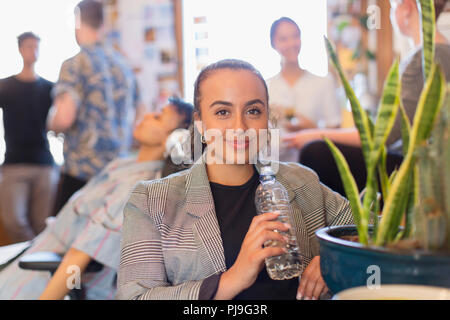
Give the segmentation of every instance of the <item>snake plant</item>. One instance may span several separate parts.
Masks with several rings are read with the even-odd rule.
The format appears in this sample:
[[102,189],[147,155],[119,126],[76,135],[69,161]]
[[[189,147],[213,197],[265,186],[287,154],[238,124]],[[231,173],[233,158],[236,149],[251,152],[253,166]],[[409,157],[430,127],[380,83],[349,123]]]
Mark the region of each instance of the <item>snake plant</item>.
[[[434,62],[434,0],[418,0],[418,5],[421,9],[424,45],[424,73],[425,84],[416,111],[414,119],[411,125],[401,104],[401,85],[398,60],[394,62],[386,79],[382,96],[375,122],[365,112],[345,76],[336,54],[330,42],[326,38],[326,44],[330,58],[341,79],[348,99],[349,99],[355,123],[360,135],[361,145],[367,172],[367,179],[364,198],[360,200],[357,186],[354,178],[344,157],[337,147],[329,139],[325,139],[335,159],[347,196],[351,205],[360,241],[363,245],[373,245],[382,246],[410,235],[413,228],[413,210],[418,198],[418,172],[416,164],[416,149],[426,144],[443,103],[446,88],[444,75],[439,67]],[[386,142],[399,111],[402,124],[402,135],[404,147],[404,159],[402,165],[389,177],[386,170]],[[377,214],[379,206],[377,195],[381,190],[383,197],[384,205],[381,214],[381,220],[373,219],[375,223],[374,232],[369,232],[369,226],[373,213]],[[399,233],[401,221],[405,220],[405,228]],[[380,177],[380,186],[377,178]]]
[[446,100],[442,109],[440,118],[433,131],[431,140],[429,144],[422,146],[418,149],[418,181],[420,181],[418,191],[418,199],[414,214],[415,224],[415,237],[425,249],[438,250],[450,250],[450,86],[448,84]]

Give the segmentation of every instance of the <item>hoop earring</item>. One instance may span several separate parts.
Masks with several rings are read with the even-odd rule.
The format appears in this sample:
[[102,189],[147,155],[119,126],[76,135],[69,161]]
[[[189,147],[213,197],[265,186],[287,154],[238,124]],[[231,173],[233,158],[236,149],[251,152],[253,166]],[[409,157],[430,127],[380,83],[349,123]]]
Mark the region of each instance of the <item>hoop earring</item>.
[[271,133],[271,129],[268,129],[267,140],[268,146],[270,146],[271,140],[272,138]]

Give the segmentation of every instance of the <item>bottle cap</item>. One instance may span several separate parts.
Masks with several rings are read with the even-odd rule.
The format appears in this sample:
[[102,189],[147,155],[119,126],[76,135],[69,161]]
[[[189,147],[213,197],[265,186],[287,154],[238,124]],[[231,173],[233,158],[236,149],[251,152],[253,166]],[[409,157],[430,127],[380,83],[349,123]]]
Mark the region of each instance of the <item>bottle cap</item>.
[[265,166],[263,167],[262,167],[260,171],[260,175],[264,176],[269,175],[271,176],[274,175],[274,171],[272,170],[271,166]]

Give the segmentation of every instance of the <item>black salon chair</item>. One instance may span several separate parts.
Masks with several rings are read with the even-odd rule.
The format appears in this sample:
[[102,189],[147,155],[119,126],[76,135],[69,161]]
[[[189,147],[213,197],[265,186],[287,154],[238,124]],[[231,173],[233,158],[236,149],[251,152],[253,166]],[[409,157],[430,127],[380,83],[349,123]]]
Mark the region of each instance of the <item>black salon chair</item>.
[[[64,254],[59,254],[52,252],[37,252],[35,253],[29,254],[22,257],[19,261],[19,267],[25,270],[40,271],[51,272],[49,273],[53,276],[60,264],[63,258]],[[72,289],[68,294],[68,299],[73,300],[85,300],[85,292],[83,286],[79,289]],[[84,273],[92,273],[99,272],[103,269],[103,265],[94,260],[89,263]]]

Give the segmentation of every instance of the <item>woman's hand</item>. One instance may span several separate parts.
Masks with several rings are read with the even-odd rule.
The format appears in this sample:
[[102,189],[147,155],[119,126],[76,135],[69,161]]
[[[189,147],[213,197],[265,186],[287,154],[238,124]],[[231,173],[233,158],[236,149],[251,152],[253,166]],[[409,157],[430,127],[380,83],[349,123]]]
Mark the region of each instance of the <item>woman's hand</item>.
[[215,299],[233,299],[237,294],[253,285],[258,275],[262,269],[266,258],[281,255],[287,251],[283,247],[263,247],[264,243],[269,240],[275,240],[287,245],[287,239],[279,233],[273,230],[285,231],[289,230],[290,226],[278,221],[273,221],[278,217],[279,213],[267,213],[261,215],[255,216],[251,224],[242,244],[241,249],[235,262],[231,268],[222,274],[219,284]]
[[329,291],[321,275],[320,266],[320,256],[316,256],[304,271],[302,275],[298,290],[297,297],[298,300],[304,299],[305,300],[318,300],[320,296]]
[[320,130],[316,129],[306,129],[299,132],[298,132],[287,134],[282,138],[283,143],[289,148],[294,148],[301,149],[306,145],[311,142],[315,140],[321,139],[322,137]]
[[298,115],[286,123],[284,124],[284,128],[289,132],[297,132],[301,130],[309,129],[313,129],[317,128],[317,125],[313,122],[307,118],[301,115]]

